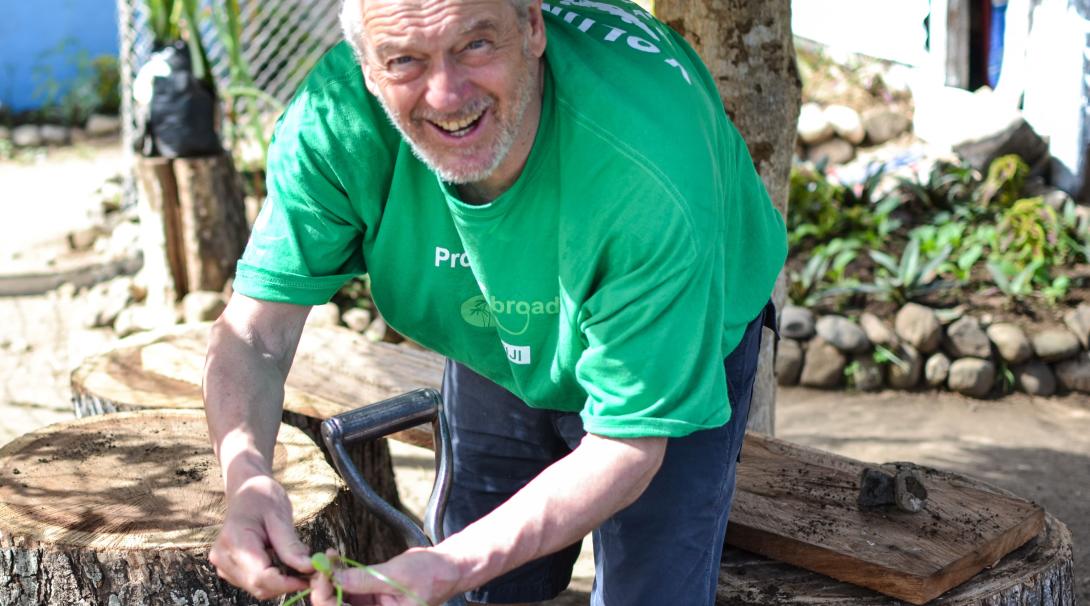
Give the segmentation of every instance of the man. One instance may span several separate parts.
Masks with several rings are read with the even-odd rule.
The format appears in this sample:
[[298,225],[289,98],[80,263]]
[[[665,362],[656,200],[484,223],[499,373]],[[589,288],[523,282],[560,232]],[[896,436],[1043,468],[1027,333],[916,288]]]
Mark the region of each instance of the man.
[[[368,271],[374,300],[391,326],[448,358],[443,395],[454,438],[455,484],[445,524],[449,538],[433,548],[411,550],[375,568],[432,605],[464,591],[474,603],[527,603],[550,599],[567,585],[581,538],[593,529],[597,571],[592,604],[712,604],[762,326],[771,322],[767,302],[786,253],[783,221],[770,204],[740,137],[725,116],[713,81],[688,45],[636,5],[616,0],[348,0],[341,17],[351,49],[336,47],[315,69],[281,119],[269,156],[269,195],[237,273],[234,296],[212,333],[204,389],[210,430],[222,466],[229,503],[224,525],[210,556],[221,576],[263,599],[301,589],[306,583],[276,569],[268,551],[299,572],[312,573],[306,549],[294,534],[285,490],[272,479],[269,463],[281,410],[284,380],[310,305],[325,303],[348,278]],[[417,604],[413,598],[370,575],[349,571],[336,577],[356,603]],[[329,582],[313,574],[314,603],[333,604]]]

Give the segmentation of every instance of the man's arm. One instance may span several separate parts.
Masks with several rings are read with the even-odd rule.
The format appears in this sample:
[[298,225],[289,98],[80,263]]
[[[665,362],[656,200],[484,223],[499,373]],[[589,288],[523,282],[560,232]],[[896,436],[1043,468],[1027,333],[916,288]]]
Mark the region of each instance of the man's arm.
[[305,588],[305,581],[283,574],[275,565],[267,550],[271,548],[282,562],[302,572],[311,572],[308,550],[295,535],[290,502],[284,490],[272,477],[271,460],[282,413],[285,381],[310,307],[255,300],[236,293],[212,328],[205,368],[203,391],[210,436],[221,467],[228,506],[223,527],[208,557],[221,577],[262,599]]
[[[574,451],[547,468],[514,496],[491,513],[432,548],[412,549],[375,569],[408,587],[430,604],[441,603],[456,594],[474,588],[526,562],[561,549],[580,539],[611,516],[636,500],[647,487],[661,464],[666,448],[666,438],[613,439],[588,434]],[[402,597],[405,605],[417,604],[373,576],[356,570],[346,570],[338,574],[338,580],[350,594],[384,594]],[[313,579],[313,604],[334,604],[330,586],[320,575]]]

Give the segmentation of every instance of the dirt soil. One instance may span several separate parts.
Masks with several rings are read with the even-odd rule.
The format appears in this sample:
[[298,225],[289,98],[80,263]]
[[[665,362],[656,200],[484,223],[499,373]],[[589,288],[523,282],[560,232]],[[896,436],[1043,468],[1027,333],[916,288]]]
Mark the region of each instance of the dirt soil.
[[[945,393],[906,393],[850,394],[792,388],[780,390],[777,408],[777,437],[872,462],[909,461],[971,475],[1037,501],[1071,528],[1075,545],[1079,600],[1090,604],[1090,507],[1085,503],[1090,496],[1090,398],[1083,396],[1037,399],[1013,395],[998,401],[979,401]],[[72,418],[68,381],[70,371],[87,355],[115,342],[109,330],[87,330],[80,325],[83,295],[62,289],[20,297],[0,297],[0,398],[0,444],[38,427]],[[8,198],[23,201],[18,221],[0,222],[0,242],[19,242],[24,255],[0,260],[0,276],[32,270],[36,260],[40,271],[49,271],[46,259],[34,259],[32,251],[53,250],[67,229],[77,226],[85,201],[78,197],[120,169],[120,153],[108,151],[91,154],[67,153],[32,164],[0,163],[0,185]],[[421,508],[430,487],[431,454],[395,444],[395,458],[400,487],[406,501]],[[593,569],[588,553],[579,563],[572,589],[550,606],[587,605]]]

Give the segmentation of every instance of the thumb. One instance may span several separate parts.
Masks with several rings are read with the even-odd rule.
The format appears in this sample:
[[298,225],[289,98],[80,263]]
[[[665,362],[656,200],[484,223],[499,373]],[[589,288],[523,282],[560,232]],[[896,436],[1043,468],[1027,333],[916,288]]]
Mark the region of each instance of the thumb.
[[310,573],[314,571],[308,547],[301,542],[292,524],[281,516],[274,514],[267,516],[266,525],[270,544],[281,561],[299,572]]
[[396,587],[388,583],[389,578],[379,570],[382,566],[365,569],[353,568],[341,569],[334,573],[334,579],[336,583],[342,586],[347,593],[364,595],[377,594],[399,595],[400,593]]

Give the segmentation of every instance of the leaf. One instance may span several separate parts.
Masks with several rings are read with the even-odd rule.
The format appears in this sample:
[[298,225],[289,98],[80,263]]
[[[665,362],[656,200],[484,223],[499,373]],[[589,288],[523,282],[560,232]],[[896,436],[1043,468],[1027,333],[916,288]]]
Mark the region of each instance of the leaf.
[[918,239],[911,239],[902,254],[898,276],[902,285],[910,285],[916,282],[918,275],[920,252],[920,244]]
[[892,274],[896,275],[898,271],[898,268],[896,260],[888,254],[878,251],[871,250],[867,252],[871,258],[882,267],[889,271]]
[[999,264],[993,261],[988,261],[986,267],[991,275],[993,280],[1002,292],[1009,294],[1012,294],[1010,281],[1005,273]]
[[919,283],[924,284],[928,283],[934,280],[936,271],[946,260],[952,252],[952,246],[946,245],[941,251],[922,268],[918,281]]

